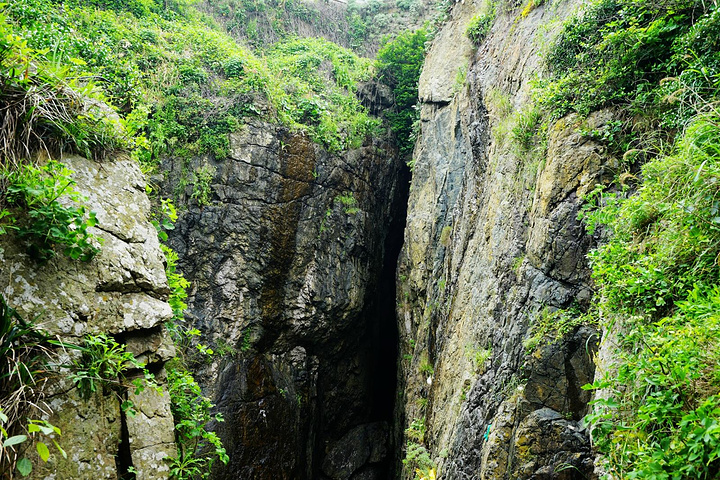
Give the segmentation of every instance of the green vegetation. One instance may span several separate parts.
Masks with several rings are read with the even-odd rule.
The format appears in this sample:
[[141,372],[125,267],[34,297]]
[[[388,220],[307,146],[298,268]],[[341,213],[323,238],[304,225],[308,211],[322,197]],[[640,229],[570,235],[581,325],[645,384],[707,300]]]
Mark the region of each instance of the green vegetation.
[[204,165],[195,171],[193,189],[191,196],[191,198],[196,200],[199,206],[210,205],[211,187],[211,182],[217,169],[210,165]]
[[482,348],[478,346],[466,345],[465,350],[466,356],[470,359],[473,364],[473,369],[476,374],[482,374],[486,369],[486,362],[491,358],[492,354],[492,348]]
[[294,32],[299,31],[302,25],[310,25],[323,36],[337,43],[342,43],[344,30],[334,32],[324,16],[322,11],[311,3],[300,0],[220,0],[208,5],[214,15],[224,26],[227,31],[234,37],[243,39],[249,44],[255,47],[266,47],[292,36]]
[[[543,129],[541,110],[535,106],[531,106],[515,112],[513,126],[511,130],[511,138],[521,153],[530,151],[538,143],[542,143],[542,135],[539,135]],[[546,152],[543,144],[543,154]]]
[[415,31],[404,31],[392,40],[387,40],[380,49],[377,56],[378,77],[392,88],[395,95],[396,111],[386,114],[391,130],[396,135],[401,155],[408,159],[410,158],[419,126],[419,112],[416,107],[418,100],[418,82],[424,58],[427,30],[419,29]]
[[358,2],[350,0],[347,7],[346,19],[348,26],[348,43],[350,47],[359,52],[372,55],[387,36],[394,37],[400,32],[409,28],[419,27],[428,10],[429,4],[443,2],[427,2],[423,0],[398,0],[394,1],[372,0],[365,2]]
[[716,394],[720,385],[720,358],[717,354],[720,335],[720,288],[717,283],[720,270],[717,259],[720,254],[720,219],[717,215],[717,179],[720,174],[720,117],[712,115],[696,118],[669,155],[657,157],[643,166],[643,185],[628,199],[618,195],[597,193],[602,199],[603,207],[588,214],[590,228],[602,225],[613,233],[611,239],[591,255],[594,276],[603,299],[600,308],[610,318],[619,322],[621,351],[617,371],[587,388],[607,388],[612,393],[609,398],[595,401],[595,413],[588,417],[594,428],[597,446],[607,457],[612,471],[635,478],[671,478],[694,479],[715,478],[720,470],[720,432],[717,427],[720,417],[720,399]]
[[465,34],[472,42],[476,47],[480,46],[490,31],[494,22],[496,15],[496,10],[493,2],[488,8],[489,12],[479,14],[472,18],[467,27]]
[[178,480],[203,479],[209,478],[210,472],[216,459],[226,464],[229,459],[221,442],[215,433],[207,430],[208,422],[213,421],[219,422],[223,420],[221,415],[210,413],[214,406],[208,398],[202,395],[202,391],[190,373],[174,360],[168,367],[168,381],[171,400],[171,407],[176,427],[176,440],[178,447],[178,456],[172,460],[170,471],[171,477]]
[[67,454],[60,446],[55,439],[48,436],[53,435],[61,436],[61,430],[48,422],[43,420],[31,419],[27,421],[25,433],[11,436],[6,427],[10,428],[8,416],[0,408],[0,442],[2,454],[0,458],[0,472],[5,479],[14,469],[24,477],[29,475],[32,471],[32,462],[25,456],[19,459],[20,449],[29,447],[26,442],[34,444],[38,457],[44,462],[48,462],[50,455],[50,450],[46,442],[52,441],[58,451],[63,457],[67,458]]
[[[90,96],[117,108],[135,157],[148,169],[154,168],[162,155],[190,156],[205,154],[223,157],[229,153],[228,134],[240,128],[244,118],[262,114],[263,118],[306,131],[316,140],[335,152],[356,146],[379,125],[378,121],[370,118],[353,93],[356,83],[372,76],[371,63],[323,39],[292,39],[276,45],[261,58],[236,43],[191,8],[179,8],[175,13],[153,7],[153,2],[149,0],[145,9],[126,8],[98,9],[83,2],[72,2],[63,8],[49,0],[19,0],[7,6],[5,28],[15,43],[23,47],[19,53],[3,58],[3,70],[15,72],[15,78],[24,79],[29,61],[38,68],[38,72],[61,70],[65,85],[75,88],[57,90],[75,99]],[[74,110],[66,114],[68,122],[38,120],[41,125],[50,124],[54,138],[59,138],[81,153],[102,147],[104,152],[123,146],[115,124],[89,107],[78,116]],[[3,89],[9,96],[14,90]]]
[[[569,19],[548,56],[551,77],[538,83],[537,102],[551,119],[573,112],[585,115],[598,108],[613,107],[618,120],[585,135],[608,146],[609,152],[623,159],[615,186],[596,188],[581,215],[590,234],[600,228],[605,242],[590,255],[599,300],[591,317],[603,318],[605,328],[618,335],[617,363],[587,389],[603,389],[587,419],[593,430],[593,438],[610,474],[618,478],[655,479],[711,479],[720,475],[720,400],[717,395],[720,384],[719,330],[720,292],[718,285],[720,245],[720,222],[716,183],[720,177],[720,116],[716,108],[720,83],[720,15],[715,4],[689,0],[670,2],[597,0],[581,16]],[[557,330],[557,317],[550,322],[540,320],[528,347],[549,329]],[[555,314],[566,328],[575,325],[576,314],[571,311]],[[638,174],[640,160],[645,162]]]
[[[16,233],[19,239],[27,245],[27,253],[42,264],[55,256],[55,245],[63,246],[63,253],[71,258],[88,261],[99,252],[100,240],[87,230],[97,224],[95,214],[82,205],[83,199],[73,187],[74,181],[70,178],[73,172],[60,163],[51,160],[39,167],[29,164],[20,164],[15,171],[8,168],[0,172],[0,178],[6,185],[5,203],[8,207],[0,212],[0,234],[9,230]],[[61,196],[74,205],[66,206],[61,203]]]
[[552,343],[562,339],[566,335],[572,332],[578,327],[582,325],[597,325],[597,320],[594,312],[583,313],[576,305],[566,309],[552,310],[546,307],[539,312],[533,322],[530,331],[530,335],[523,343],[527,353],[531,353],[543,344]]
[[426,428],[425,423],[425,418],[415,419],[405,431],[405,435],[407,439],[406,450],[406,455],[403,460],[403,464],[408,471],[415,473],[414,480],[434,479],[436,475],[436,466],[429,453],[424,445]]
[[0,127],[0,154],[4,158],[3,165],[16,167],[22,158],[29,158],[39,150],[47,152],[75,152],[90,158],[100,159],[106,154],[124,146],[123,138],[118,134],[119,122],[103,110],[102,104],[106,98],[91,78],[81,78],[77,73],[84,64],[83,60],[71,56],[62,63],[48,53],[51,43],[45,45],[32,45],[25,36],[19,34],[17,26],[12,23],[12,13],[21,9],[21,2],[14,2],[7,13],[0,8],[0,102],[5,120]]
[[[51,352],[48,348],[48,337],[36,329],[32,323],[26,321],[11,307],[7,304],[4,296],[0,295],[0,417],[0,475],[4,478],[16,470],[25,477],[33,470],[30,460],[25,456],[26,450],[34,444],[40,458],[46,462],[49,454],[47,435],[54,434],[60,435],[60,430],[46,422],[28,417],[31,413],[31,404],[42,408],[42,388],[46,380],[45,370],[50,359]],[[59,452],[64,455],[64,451],[55,443]]]
[[650,116],[660,127],[671,130],[683,127],[694,114],[695,105],[715,89],[714,79],[720,66],[718,54],[718,12],[714,4],[691,0],[672,2],[659,2],[620,0],[597,0],[582,17],[569,19],[547,58],[552,77],[540,83],[538,102],[556,118],[573,111],[585,115],[594,110],[610,105],[621,105],[631,114]]
[[[173,310],[173,318],[166,325],[177,348],[177,356],[165,365],[168,376],[168,387],[176,432],[177,457],[172,459],[170,467],[171,478],[178,480],[205,479],[209,477],[213,464],[217,459],[226,464],[229,459],[219,437],[213,432],[208,430],[210,422],[223,422],[222,415],[211,413],[215,405],[205,396],[189,370],[189,365],[199,357],[208,357],[214,354],[212,349],[195,341],[201,332],[186,324],[184,314],[189,283],[177,269],[178,256],[172,249],[161,243],[161,247],[166,259],[166,274],[170,291],[168,302]],[[161,241],[167,240],[166,230],[174,228],[173,224],[177,219],[177,211],[170,200],[164,200],[161,205],[161,218],[154,220]]]
[[[60,343],[59,346],[78,350],[81,355],[68,366],[70,370],[70,378],[76,386],[81,397],[87,400],[99,391],[106,395],[106,390],[111,389],[121,398],[130,384],[135,385],[137,394],[148,385],[155,386],[154,377],[145,369],[145,365],[137,361],[131,352],[126,351],[125,346],[119,344],[113,339],[103,334],[85,336],[81,345],[70,345],[64,342]],[[144,372],[145,382],[137,378],[130,380],[127,375],[135,369]],[[133,406],[131,402],[122,401],[122,409],[132,411]]]
[[353,215],[359,212],[358,204],[352,192],[346,192],[345,194],[336,196],[335,200],[340,202],[343,207],[344,213]]
[[432,376],[434,372],[434,370],[433,365],[426,359],[428,358],[424,358],[419,367],[420,373],[426,376]]

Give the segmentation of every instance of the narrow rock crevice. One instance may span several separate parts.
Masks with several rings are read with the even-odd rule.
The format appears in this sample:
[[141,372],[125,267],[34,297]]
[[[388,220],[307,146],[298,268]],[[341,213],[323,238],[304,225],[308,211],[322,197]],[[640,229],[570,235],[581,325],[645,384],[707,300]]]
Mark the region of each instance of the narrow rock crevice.
[[[116,458],[117,471],[119,480],[136,480],[136,475],[134,472],[134,467],[131,453],[129,432],[127,422],[127,413],[123,411],[121,406],[120,413],[121,428],[120,435],[120,441],[118,445],[118,452]],[[127,395],[123,395],[122,400],[127,401]]]

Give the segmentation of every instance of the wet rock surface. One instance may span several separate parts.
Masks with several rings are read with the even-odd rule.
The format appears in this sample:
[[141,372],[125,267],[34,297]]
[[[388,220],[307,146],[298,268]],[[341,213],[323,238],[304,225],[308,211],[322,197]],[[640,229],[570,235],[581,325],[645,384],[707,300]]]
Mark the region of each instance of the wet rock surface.
[[[393,316],[394,285],[380,278],[391,279],[401,236],[390,234],[404,218],[404,188],[400,178],[403,165],[390,141],[370,138],[363,146],[340,155],[330,154],[302,134],[255,120],[231,136],[231,155],[226,159],[197,158],[188,166],[169,158],[164,165],[166,193],[175,191],[191,205],[181,215],[169,241],[180,256],[180,268],[191,283],[188,317],[202,332],[204,341],[221,353],[208,365],[198,365],[199,378],[226,421],[216,426],[231,459],[227,467],[218,466],[213,478],[292,479],[387,478],[390,466],[389,442],[364,433],[369,425],[391,421],[395,387],[396,329]],[[194,185],[176,190],[190,172],[209,165],[213,170],[211,205],[199,206],[192,199]],[[369,92],[384,99],[387,92]],[[353,444],[351,452],[342,446]]]

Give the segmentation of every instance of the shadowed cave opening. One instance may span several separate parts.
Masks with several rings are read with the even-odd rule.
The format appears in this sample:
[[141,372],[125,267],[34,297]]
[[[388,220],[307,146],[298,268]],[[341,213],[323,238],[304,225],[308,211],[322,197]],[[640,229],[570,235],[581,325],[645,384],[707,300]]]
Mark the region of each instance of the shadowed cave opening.
[[371,336],[370,349],[372,361],[370,365],[374,388],[371,399],[372,417],[378,421],[387,422],[390,427],[388,453],[381,478],[389,480],[396,478],[399,470],[397,463],[400,438],[394,433],[398,382],[399,340],[398,324],[396,316],[396,273],[398,261],[403,244],[411,175],[410,168],[404,164],[398,175],[398,190],[395,196],[393,208],[394,215],[391,219],[385,243],[383,264],[376,290],[368,300],[369,317],[368,330]]
[[[335,455],[338,464],[351,463],[354,454],[351,441],[344,445],[341,438],[346,439],[364,425],[383,425],[387,427],[385,439],[370,433],[366,441],[373,452],[377,448],[384,451],[381,462],[372,459],[350,474],[349,479],[393,480],[397,477],[399,452],[400,447],[395,423],[398,377],[399,336],[396,315],[396,268],[403,242],[410,182],[410,169],[404,165],[398,175],[397,188],[392,199],[392,214],[385,226],[387,233],[385,238],[383,262],[377,273],[375,285],[367,291],[364,310],[364,331],[356,341],[352,356],[357,360],[356,368],[363,371],[355,372],[361,384],[338,375],[338,370],[332,365],[322,374],[319,383],[320,414],[319,431],[313,449],[313,479],[326,480],[336,478],[347,478],[342,475],[335,476],[327,469],[327,458]],[[341,453],[327,449],[327,445],[337,445],[337,441],[346,448]],[[348,383],[360,390],[356,392]]]

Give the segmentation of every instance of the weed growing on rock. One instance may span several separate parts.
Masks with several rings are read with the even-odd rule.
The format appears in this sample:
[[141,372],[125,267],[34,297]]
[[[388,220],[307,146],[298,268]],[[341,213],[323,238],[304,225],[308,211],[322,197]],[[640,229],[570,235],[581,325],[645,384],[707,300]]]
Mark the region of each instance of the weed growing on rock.
[[[136,388],[137,393],[147,386],[156,386],[153,376],[145,368],[145,364],[137,361],[131,352],[126,351],[125,347],[110,337],[100,333],[100,335],[86,335],[81,345],[70,345],[64,342],[59,345],[79,351],[80,357],[76,359],[68,366],[70,370],[70,378],[76,386],[81,397],[85,399],[91,398],[96,392],[108,389],[114,391],[119,395],[132,385]],[[143,372],[145,382],[138,378],[130,379],[127,375],[134,370]],[[125,401],[122,406],[124,410],[132,409],[132,403]]]
[[420,419],[415,419],[405,431],[405,435],[407,439],[406,450],[406,454],[403,460],[403,464],[409,472],[414,472],[414,479],[419,480],[436,477],[436,465],[429,453],[424,445],[426,428],[425,425],[425,418]]
[[[197,342],[200,332],[196,329],[188,327],[185,322],[184,312],[186,308],[187,288],[191,285],[177,268],[178,256],[169,246],[160,243],[166,259],[166,274],[170,291],[169,302],[173,311],[173,319],[166,325],[176,345],[179,355],[165,365],[168,376],[168,387],[175,426],[177,449],[177,457],[171,459],[170,472],[173,479],[178,480],[205,479],[209,477],[213,465],[216,460],[227,463],[229,459],[219,437],[208,429],[211,422],[223,422],[222,415],[211,413],[214,406],[210,399],[204,396],[201,389],[188,369],[187,363],[198,355],[207,359],[215,353],[207,346]],[[154,222],[160,239],[167,240],[166,230],[174,228],[173,222],[177,219],[177,213],[171,201],[164,199],[161,203],[162,212]]]
[[576,305],[570,308],[553,310],[547,307],[543,308],[536,316],[530,329],[529,337],[524,340],[523,345],[527,353],[531,353],[544,344],[556,342],[581,325],[597,325],[597,320],[596,313],[591,311],[587,313],[582,312]]
[[352,192],[348,192],[344,194],[336,196],[335,200],[339,201],[343,207],[344,213],[348,214],[353,215],[359,212],[358,203],[354,196]]
[[492,5],[489,12],[477,15],[471,19],[465,32],[466,35],[476,47],[480,46],[490,31],[496,16],[494,5]]
[[194,177],[193,190],[191,196],[191,198],[196,200],[199,206],[210,205],[211,189],[211,185],[216,169],[210,165],[205,165],[198,168],[195,172]]
[[6,169],[0,172],[0,176],[7,186],[3,200],[9,207],[0,217],[0,233],[10,230],[16,233],[19,238],[26,243],[28,254],[39,262],[44,263],[55,256],[55,245],[62,246],[64,254],[73,259],[88,261],[99,252],[101,240],[87,230],[97,224],[95,213],[81,204],[86,200],[73,188],[72,171],[59,162],[52,160],[41,166],[22,164],[14,170]]

